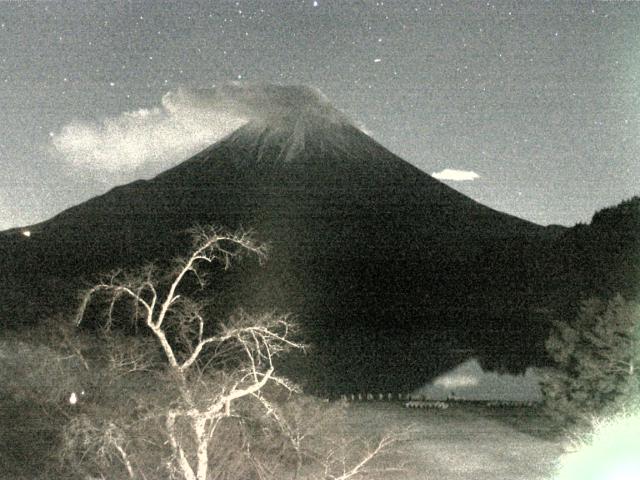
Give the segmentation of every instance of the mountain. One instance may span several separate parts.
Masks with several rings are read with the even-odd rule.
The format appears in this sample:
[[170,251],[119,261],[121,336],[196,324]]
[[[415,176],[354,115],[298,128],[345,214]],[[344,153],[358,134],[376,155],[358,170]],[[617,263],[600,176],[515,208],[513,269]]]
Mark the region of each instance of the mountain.
[[30,237],[21,234],[26,229],[14,229],[0,234],[2,306],[0,317],[5,323],[19,323],[74,304],[75,289],[99,272],[171,258],[185,251],[190,242],[186,230],[195,224],[216,224],[231,228],[251,228],[272,247],[269,260],[263,268],[246,261],[215,281],[215,293],[220,296],[220,315],[228,312],[227,306],[288,311],[298,318],[315,349],[291,370],[313,389],[337,393],[345,391],[410,391],[473,355],[489,368],[517,371],[544,362],[543,344],[548,326],[540,312],[547,293],[539,287],[540,267],[536,260],[539,250],[565,231],[555,227],[549,229],[488,208],[454,190],[396,156],[353,125],[341,113],[302,87],[275,87],[280,96],[292,100],[287,107],[253,119],[222,140],[155,178],[123,185],[28,228]]
[[604,300],[613,298],[616,294],[620,294],[628,300],[640,300],[640,197],[636,196],[615,206],[604,208],[594,214],[589,224],[580,223],[569,229],[565,229],[556,238],[551,249],[541,252],[537,260],[546,266],[546,286],[550,294],[548,303],[554,306],[559,320],[575,315],[577,302],[596,296]]

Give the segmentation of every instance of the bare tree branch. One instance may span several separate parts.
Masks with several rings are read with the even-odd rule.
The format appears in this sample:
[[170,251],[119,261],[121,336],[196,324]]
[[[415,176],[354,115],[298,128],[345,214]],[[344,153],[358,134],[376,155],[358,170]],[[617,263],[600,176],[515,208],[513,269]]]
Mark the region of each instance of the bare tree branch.
[[[92,299],[97,296],[106,297],[108,302],[106,333],[111,329],[118,302],[124,298],[130,299],[134,307],[134,322],[139,318],[138,309],[143,310],[142,323],[149,329],[163,353],[177,383],[180,399],[169,409],[158,414],[163,417],[168,443],[173,451],[175,467],[186,480],[206,480],[208,473],[209,440],[220,420],[232,416],[234,403],[243,398],[261,398],[260,391],[270,382],[293,390],[291,383],[274,375],[273,358],[286,350],[303,346],[291,338],[293,327],[287,316],[272,314],[250,316],[243,312],[216,326],[217,334],[206,335],[204,304],[190,298],[183,288],[184,281],[190,273],[201,288],[205,286],[205,275],[199,269],[202,264],[220,263],[224,269],[229,268],[232,260],[246,253],[254,254],[261,262],[266,252],[265,247],[256,243],[249,232],[225,233],[212,228],[198,228],[194,230],[194,247],[190,255],[178,262],[164,284],[154,278],[154,269],[150,266],[136,273],[115,272],[85,292],[76,317],[77,325],[82,322]],[[192,382],[191,369],[199,363],[204,350],[211,345],[211,352],[206,367],[224,367],[224,360],[231,351],[243,352],[244,358],[237,356],[235,370],[229,378],[230,383],[211,395],[202,395],[198,389],[211,391],[204,383]],[[146,368],[145,357],[129,352],[122,355],[110,355],[111,364],[125,374]],[[187,426],[196,449],[190,449],[181,430]],[[118,444],[116,450],[126,462],[127,456],[123,446]]]

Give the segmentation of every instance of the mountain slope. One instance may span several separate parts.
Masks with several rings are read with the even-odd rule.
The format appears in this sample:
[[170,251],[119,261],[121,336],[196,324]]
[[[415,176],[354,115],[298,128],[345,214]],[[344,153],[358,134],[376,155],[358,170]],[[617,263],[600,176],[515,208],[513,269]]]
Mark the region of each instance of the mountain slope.
[[326,105],[310,104],[300,109],[249,122],[228,137],[152,180],[132,182],[67,210],[48,221],[30,228],[33,236],[27,238],[14,231],[5,233],[1,242],[5,321],[14,321],[16,313],[35,303],[37,312],[69,305],[77,280],[118,267],[165,260],[185,251],[188,245],[187,229],[195,224],[217,224],[231,228],[251,228],[271,246],[270,260],[263,269],[248,263],[237,266],[229,275],[215,279],[217,293],[221,295],[220,315],[232,307],[288,310],[299,318],[315,348],[296,372],[313,388],[335,392],[356,389],[395,391],[412,389],[471,355],[480,356],[488,367],[520,369],[543,361],[542,347],[546,326],[532,322],[532,312],[540,300],[532,288],[535,250],[550,236],[545,228],[487,208],[427,175],[382,147]]

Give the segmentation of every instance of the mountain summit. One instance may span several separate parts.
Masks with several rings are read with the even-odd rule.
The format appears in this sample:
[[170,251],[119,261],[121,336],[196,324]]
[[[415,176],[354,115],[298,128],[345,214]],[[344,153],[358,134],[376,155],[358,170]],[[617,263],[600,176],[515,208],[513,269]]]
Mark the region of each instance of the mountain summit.
[[[319,91],[310,87],[236,83],[234,82],[210,89],[194,90],[181,89],[174,93],[166,94],[165,103],[187,106],[191,108],[230,113],[248,122],[248,126],[234,135],[235,141],[246,142],[250,144],[259,143],[262,148],[277,147],[281,150],[280,161],[290,161],[308,148],[308,143],[315,138],[322,139],[326,148],[339,146],[342,141],[343,128],[351,126],[352,122],[341,112],[330,104],[329,100]],[[259,154],[262,159],[262,149]]]
[[318,92],[306,87],[259,86],[246,89],[234,84],[215,91],[192,91],[189,95],[200,104],[209,102],[234,108],[248,121],[227,137],[184,162],[150,180],[133,182],[69,209],[32,228],[30,238],[11,230],[0,235],[2,285],[5,322],[26,305],[32,305],[35,291],[39,312],[46,306],[65,306],[78,281],[115,268],[166,260],[184,252],[189,243],[185,231],[195,224],[216,224],[230,228],[251,228],[271,246],[271,256],[264,269],[243,263],[214,285],[221,301],[219,315],[229,313],[225,306],[289,311],[299,318],[314,349],[295,372],[312,388],[335,393],[364,389],[368,391],[409,391],[470,356],[477,356],[489,367],[519,370],[542,361],[544,329],[531,318],[537,302],[531,290],[531,256],[536,244],[548,236],[548,229],[483,206],[459,193],[391,153],[352,124]]

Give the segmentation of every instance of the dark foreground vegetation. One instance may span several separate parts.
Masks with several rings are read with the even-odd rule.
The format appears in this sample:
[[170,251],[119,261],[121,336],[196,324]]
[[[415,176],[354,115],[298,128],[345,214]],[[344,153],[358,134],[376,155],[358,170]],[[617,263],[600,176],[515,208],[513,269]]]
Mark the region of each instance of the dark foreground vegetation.
[[[301,397],[295,402],[299,417],[304,423],[298,427],[307,431],[306,446],[316,445],[326,453],[327,444],[350,454],[352,459],[374,445],[383,431],[410,431],[408,438],[403,438],[363,470],[361,475],[352,478],[394,478],[412,480],[549,480],[557,460],[563,452],[563,439],[540,411],[522,408],[506,409],[467,405],[455,406],[445,410],[414,410],[405,408],[401,402],[367,402],[348,404],[329,404],[313,399]],[[24,418],[28,410],[23,403],[17,411],[2,410],[0,422],[7,439],[0,451],[0,462],[4,466],[3,479],[86,479],[76,467],[58,462],[59,443],[55,443],[67,419],[62,419],[57,427],[32,404],[34,417]],[[216,469],[212,478],[252,478],[253,465],[248,459],[246,450],[230,451],[238,446],[228,429],[224,429],[225,454],[212,457]],[[280,456],[286,449],[277,429],[270,439],[273,443],[268,445],[263,432],[244,430],[243,435],[257,435],[251,441],[251,453],[262,456],[270,455],[272,464],[282,461],[279,472],[282,478],[293,478],[296,462],[294,455]],[[114,457],[107,469],[115,475],[104,478],[128,478],[120,462]],[[298,478],[329,478],[316,468],[314,477],[309,472],[312,461],[307,458],[304,462],[306,467]],[[161,468],[149,468],[146,478],[162,480],[171,477],[151,475]],[[73,417],[75,411],[89,408],[86,403],[75,408],[66,407]],[[84,458],[82,468],[89,470],[89,459]],[[154,457],[149,457],[147,466],[151,467]],[[21,414],[12,418],[11,413]]]
[[299,387],[277,373],[275,360],[288,350],[303,350],[294,321],[278,312],[250,313],[239,311],[225,320],[211,320],[210,308],[216,299],[198,297],[211,263],[228,269],[232,261],[247,254],[262,259],[266,249],[245,233],[228,234],[211,229],[196,229],[192,249],[186,258],[177,259],[170,271],[157,271],[152,265],[132,272],[113,272],[84,292],[74,322],[58,318],[33,330],[28,341],[18,333],[5,335],[0,345],[4,439],[0,449],[5,475],[37,479],[44,470],[48,472],[44,478],[183,479],[187,480],[228,479],[316,479],[389,478],[402,470],[402,464],[381,463],[400,441],[406,441],[409,432],[394,430],[372,436],[351,438],[346,431],[344,404],[330,404],[301,394]]
[[[1,416],[0,460],[5,478],[224,479],[308,479],[411,478],[426,465],[437,478],[543,478],[555,455],[562,454],[554,437],[558,432],[587,431],[592,419],[636,408],[640,389],[640,311],[637,288],[628,283],[639,275],[639,254],[632,250],[637,244],[639,198],[596,214],[590,227],[578,226],[558,236],[558,251],[546,251],[550,259],[568,255],[547,287],[549,332],[545,345],[551,362],[544,375],[545,411],[529,410],[506,421],[496,419],[493,411],[462,407],[444,412],[412,413],[392,405],[350,406],[303,395],[300,386],[283,376],[280,361],[289,354],[288,369],[311,350],[317,358],[323,352],[307,338],[296,318],[280,311],[236,310],[221,317],[219,303],[230,299],[205,286],[223,277],[207,273],[225,270],[242,257],[259,264],[267,250],[250,235],[210,229],[193,230],[194,242],[186,257],[170,262],[110,273],[83,290],[75,315],[51,316],[34,327],[5,330],[0,341]],[[485,430],[465,431],[469,436],[495,435],[494,448],[478,458],[452,453],[471,448],[462,437],[437,438],[460,420]],[[540,462],[535,473],[515,461],[530,446]],[[515,441],[523,446],[513,458],[503,452]],[[568,280],[565,298],[554,285]]]

